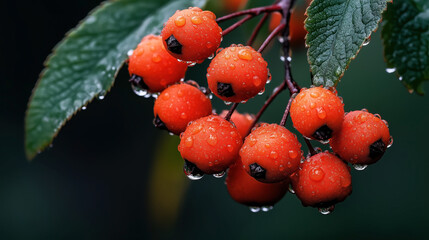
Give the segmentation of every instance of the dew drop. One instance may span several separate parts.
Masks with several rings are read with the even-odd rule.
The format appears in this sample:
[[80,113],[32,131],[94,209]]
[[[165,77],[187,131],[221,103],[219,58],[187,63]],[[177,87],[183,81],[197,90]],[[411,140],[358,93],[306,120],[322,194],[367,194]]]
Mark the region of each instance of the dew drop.
[[209,59],[213,59],[215,55],[213,52],[208,58]]
[[330,206],[330,207],[323,208],[319,208],[318,210],[321,214],[326,215],[330,214],[334,209],[334,206]]
[[259,77],[255,75],[253,78],[253,82],[254,86],[258,87],[259,86],[260,86],[262,82],[260,78]]
[[158,55],[160,54],[153,54],[152,59],[153,62],[157,63],[161,61],[162,59],[160,58],[162,57]]
[[289,150],[288,154],[291,159],[295,159],[298,155],[298,153],[297,152],[293,150]]
[[288,188],[288,190],[291,194],[295,194],[295,190],[293,188],[291,184],[290,184]]
[[249,50],[245,49],[241,49],[238,53],[238,57],[243,60],[248,60],[248,61],[252,60],[253,57],[252,56],[251,52]]
[[393,144],[393,138],[394,137],[390,136],[389,141],[387,147],[388,148],[390,148]]
[[367,168],[368,165],[360,164],[353,164],[353,166],[356,170],[361,171]]
[[127,56],[130,56],[128,57],[132,56],[132,55],[134,51],[135,50],[130,49],[132,50],[130,50],[127,52]]
[[284,56],[280,56],[280,59],[283,63],[285,61],[285,57]]
[[192,175],[194,174],[190,174],[185,176],[189,177],[188,178],[188,179],[193,180],[199,180],[205,175],[198,175],[200,174]]
[[289,55],[287,58],[288,63],[289,62],[293,61],[292,60],[292,59]]
[[262,209],[260,207],[256,207],[252,206],[248,208],[250,209],[250,211],[254,213],[256,213],[260,211]]
[[317,114],[320,119],[325,119],[326,117],[326,111],[321,107],[319,108],[317,108]]
[[394,73],[396,70],[396,68],[387,68],[385,69],[387,73]]
[[272,151],[270,154],[270,158],[275,159],[279,158],[278,157],[278,153],[276,151]]
[[190,136],[186,138],[184,144],[185,142],[185,146],[189,148],[193,146],[193,140],[191,136]]
[[232,145],[228,144],[227,147],[228,152],[231,152],[229,153],[233,152],[234,148]]
[[148,91],[145,89],[139,87],[132,84],[131,86],[134,93],[139,96],[143,96],[147,95]]
[[86,110],[87,108],[88,107],[84,106],[80,109],[82,110]]
[[198,25],[202,23],[202,21],[201,17],[197,16],[193,16],[191,19],[191,22],[196,25]]
[[182,16],[178,16],[174,21],[176,26],[179,27],[181,27],[185,25],[186,23],[186,19]]
[[186,113],[182,112],[180,116],[181,119],[186,119],[187,117]]
[[223,172],[213,174],[213,177],[217,178],[221,178],[225,175],[225,171],[221,171]]
[[231,105],[232,103],[233,102],[224,101],[224,104],[227,105]]
[[273,206],[262,206],[261,209],[263,212],[267,212],[273,209]]
[[325,173],[321,168],[317,167],[315,168],[313,168],[310,172],[309,176],[311,180],[318,182],[322,180],[324,178],[325,174]]
[[280,43],[284,43],[284,39],[281,35],[280,37],[279,35],[278,40]]
[[365,46],[367,46],[370,42],[370,37],[366,39],[365,39],[362,45]]
[[232,62],[229,66],[230,69],[232,70],[236,68],[236,67]]
[[260,95],[264,94],[265,90],[265,88],[261,90],[258,94],[259,95]]
[[316,98],[319,97],[319,93],[315,92],[311,92],[310,95],[312,98]]
[[206,139],[208,140],[206,140],[209,145],[214,146],[217,144],[217,137],[213,135],[209,134],[211,135]]

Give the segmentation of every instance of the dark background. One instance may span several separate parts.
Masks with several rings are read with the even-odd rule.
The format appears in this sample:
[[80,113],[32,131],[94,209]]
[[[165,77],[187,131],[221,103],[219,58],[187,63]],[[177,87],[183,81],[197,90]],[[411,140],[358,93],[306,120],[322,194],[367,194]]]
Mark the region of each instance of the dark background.
[[[425,239],[429,222],[429,159],[427,153],[427,143],[429,115],[429,98],[409,94],[393,74],[386,74],[379,31],[374,35],[370,43],[351,64],[338,88],[339,93],[344,99],[346,111],[366,108],[371,112],[381,114],[389,123],[394,142],[381,161],[360,172],[353,170],[353,193],[345,202],[338,204],[334,212],[326,217],[319,214],[316,209],[303,207],[295,196],[288,194],[271,212],[254,214],[245,207],[231,200],[222,181],[208,176],[197,182],[189,182],[182,172],[182,161],[177,151],[178,139],[154,128],[151,123],[153,99],[140,98],[133,94],[127,82],[127,70],[121,72],[111,91],[103,101],[96,100],[88,105],[88,110],[80,112],[63,128],[53,143],[53,147],[40,154],[31,163],[26,160],[24,152],[24,116],[27,103],[47,55],[64,34],[101,1],[92,0],[58,1],[0,1],[1,34],[0,55],[2,79],[0,83],[0,239],[125,239],[132,238],[155,239],[260,239],[305,239],[315,237],[321,239]],[[239,107],[238,111],[256,112],[283,75],[282,64],[279,60],[279,46],[277,42],[265,55],[274,78],[265,94]],[[293,76],[303,86],[309,86],[310,81],[305,49],[293,48]],[[283,93],[269,109],[262,120],[269,122],[279,122],[289,95]],[[233,43],[243,43],[250,30],[241,29],[225,37],[222,47]],[[188,76],[204,85],[206,63],[190,69]],[[214,105],[217,110],[228,108],[216,99]]]

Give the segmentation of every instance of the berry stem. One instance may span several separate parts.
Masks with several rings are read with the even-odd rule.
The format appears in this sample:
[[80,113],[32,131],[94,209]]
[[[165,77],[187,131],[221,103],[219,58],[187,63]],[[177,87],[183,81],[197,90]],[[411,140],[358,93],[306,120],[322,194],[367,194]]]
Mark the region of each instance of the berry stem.
[[234,103],[231,107],[228,113],[227,114],[224,119],[228,121],[230,121],[230,119],[233,113],[239,104],[240,103]]
[[272,40],[275,36],[279,34],[285,27],[286,24],[282,23],[283,24],[278,25],[270,34],[265,40],[262,44],[258,50],[259,53],[261,53]]
[[318,154],[317,153],[311,143],[308,139],[304,138],[306,144],[309,150],[311,156],[316,155],[314,154]]
[[251,46],[253,43],[262,26],[265,22],[267,19],[269,15],[269,14],[270,13],[266,12],[261,19],[257,25],[252,33],[252,34],[247,43],[247,46]]
[[226,29],[222,31],[222,36],[225,36],[226,35],[243,24],[245,22],[254,17],[253,15],[249,15],[245,17],[235,23]]
[[279,125],[284,126],[285,126],[287,119],[287,118],[289,114],[290,106],[292,102],[293,98],[294,100],[294,95],[290,97],[284,113],[280,123]]
[[216,22],[220,23],[221,22],[244,15],[248,15],[255,16],[262,14],[260,13],[265,13],[277,11],[282,11],[282,7],[279,4],[275,3],[275,4],[268,6],[258,7],[244,10],[232,13],[221,17],[216,19]]

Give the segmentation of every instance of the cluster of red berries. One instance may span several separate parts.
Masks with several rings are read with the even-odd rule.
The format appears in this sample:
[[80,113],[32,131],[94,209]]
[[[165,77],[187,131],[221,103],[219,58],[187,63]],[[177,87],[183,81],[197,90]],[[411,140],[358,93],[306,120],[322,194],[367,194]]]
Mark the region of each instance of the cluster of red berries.
[[[222,30],[215,21],[214,13],[196,8],[190,8],[175,13],[165,24],[160,36],[146,36],[129,57],[129,70],[133,87],[145,93],[155,94],[156,99],[154,107],[154,125],[181,137],[178,149],[185,162],[184,171],[190,179],[200,179],[205,173],[221,178],[228,169],[226,181],[228,191],[233,199],[240,203],[250,206],[253,211],[268,210],[285,195],[288,189],[294,191],[304,206],[318,207],[324,213],[330,211],[336,203],[343,201],[351,192],[352,186],[349,163],[360,169],[379,160],[391,143],[391,139],[387,123],[378,116],[363,110],[344,113],[344,105],[341,98],[332,90],[319,87],[303,89],[295,96],[290,107],[290,115],[295,129],[306,138],[330,144],[332,152],[327,151],[305,156],[296,135],[281,125],[262,123],[250,130],[256,120],[253,115],[234,112],[229,117],[226,110],[219,115],[213,112],[209,94],[211,92],[224,101],[237,103],[244,102],[262,92],[270,78],[267,63],[259,53],[249,46],[233,45],[224,49],[219,48],[222,38]],[[188,66],[201,62],[208,58],[213,58],[207,70],[208,91],[193,81],[182,81]]]

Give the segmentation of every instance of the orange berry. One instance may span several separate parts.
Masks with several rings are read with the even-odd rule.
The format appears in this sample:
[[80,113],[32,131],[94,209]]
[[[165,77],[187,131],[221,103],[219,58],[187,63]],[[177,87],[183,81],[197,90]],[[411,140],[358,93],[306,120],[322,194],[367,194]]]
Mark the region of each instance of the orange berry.
[[141,87],[146,88],[151,92],[160,92],[168,86],[181,80],[185,75],[188,66],[184,63],[179,62],[166,51],[163,44],[160,36],[148,35],[142,39],[142,40],[129,58],[128,68],[130,75],[134,75],[133,78],[138,78],[140,82],[135,84],[140,84]]
[[239,158],[228,170],[226,181],[227,190],[232,198],[239,203],[249,206],[254,207],[265,207],[272,206],[280,200],[281,200],[286,193],[289,185],[289,178],[283,181],[278,183],[263,183],[256,180],[252,177],[243,169],[243,164]]
[[154,110],[154,114],[155,118],[154,123],[158,127],[164,127],[175,134],[179,134],[185,130],[189,122],[205,116],[210,115],[212,111],[212,107],[210,99],[203,94],[197,87],[184,83],[173,85],[163,91],[155,101]]
[[[233,122],[243,139],[246,137],[255,118],[254,116],[247,113],[242,114],[238,113],[240,112],[234,111],[231,117],[231,121]],[[228,112],[229,111],[225,110],[219,115],[224,118],[227,114]]]
[[262,58],[261,54],[256,51],[252,48],[248,46],[236,45],[231,45],[231,46],[220,51],[211,62],[207,71],[207,78],[209,87],[214,94],[224,101],[233,102],[237,102],[246,101],[255,96],[260,92],[264,90],[268,77],[267,62]]
[[334,135],[330,142],[330,144],[334,152],[339,155],[342,159],[352,164],[366,165],[375,163],[382,157],[387,148],[391,143],[391,138],[388,127],[385,122],[379,117],[365,111],[353,111],[346,114],[341,131]]
[[332,135],[339,131],[341,128],[344,116],[344,105],[339,97],[329,90],[322,87],[314,87],[307,89],[302,89],[292,102],[290,110],[290,114],[294,127],[305,137],[322,141],[326,141],[332,137]]
[[218,116],[211,115],[193,121],[186,129],[181,136],[181,140],[178,149],[184,159],[192,164],[203,173],[208,174],[214,174],[224,172],[238,157],[238,153],[242,144],[242,139],[237,129],[228,121]]
[[245,140],[240,152],[240,156],[246,171],[257,180],[263,182],[268,183],[281,182],[287,178],[298,169],[302,157],[301,146],[295,135],[282,126],[275,124],[261,124],[261,126],[252,131]]
[[216,17],[211,11],[202,11],[200,8],[194,7],[187,9],[178,11],[165,23],[161,34],[163,41],[165,47],[171,55],[180,60],[195,62],[201,61],[211,56],[220,45],[222,38],[222,30],[216,22]]

